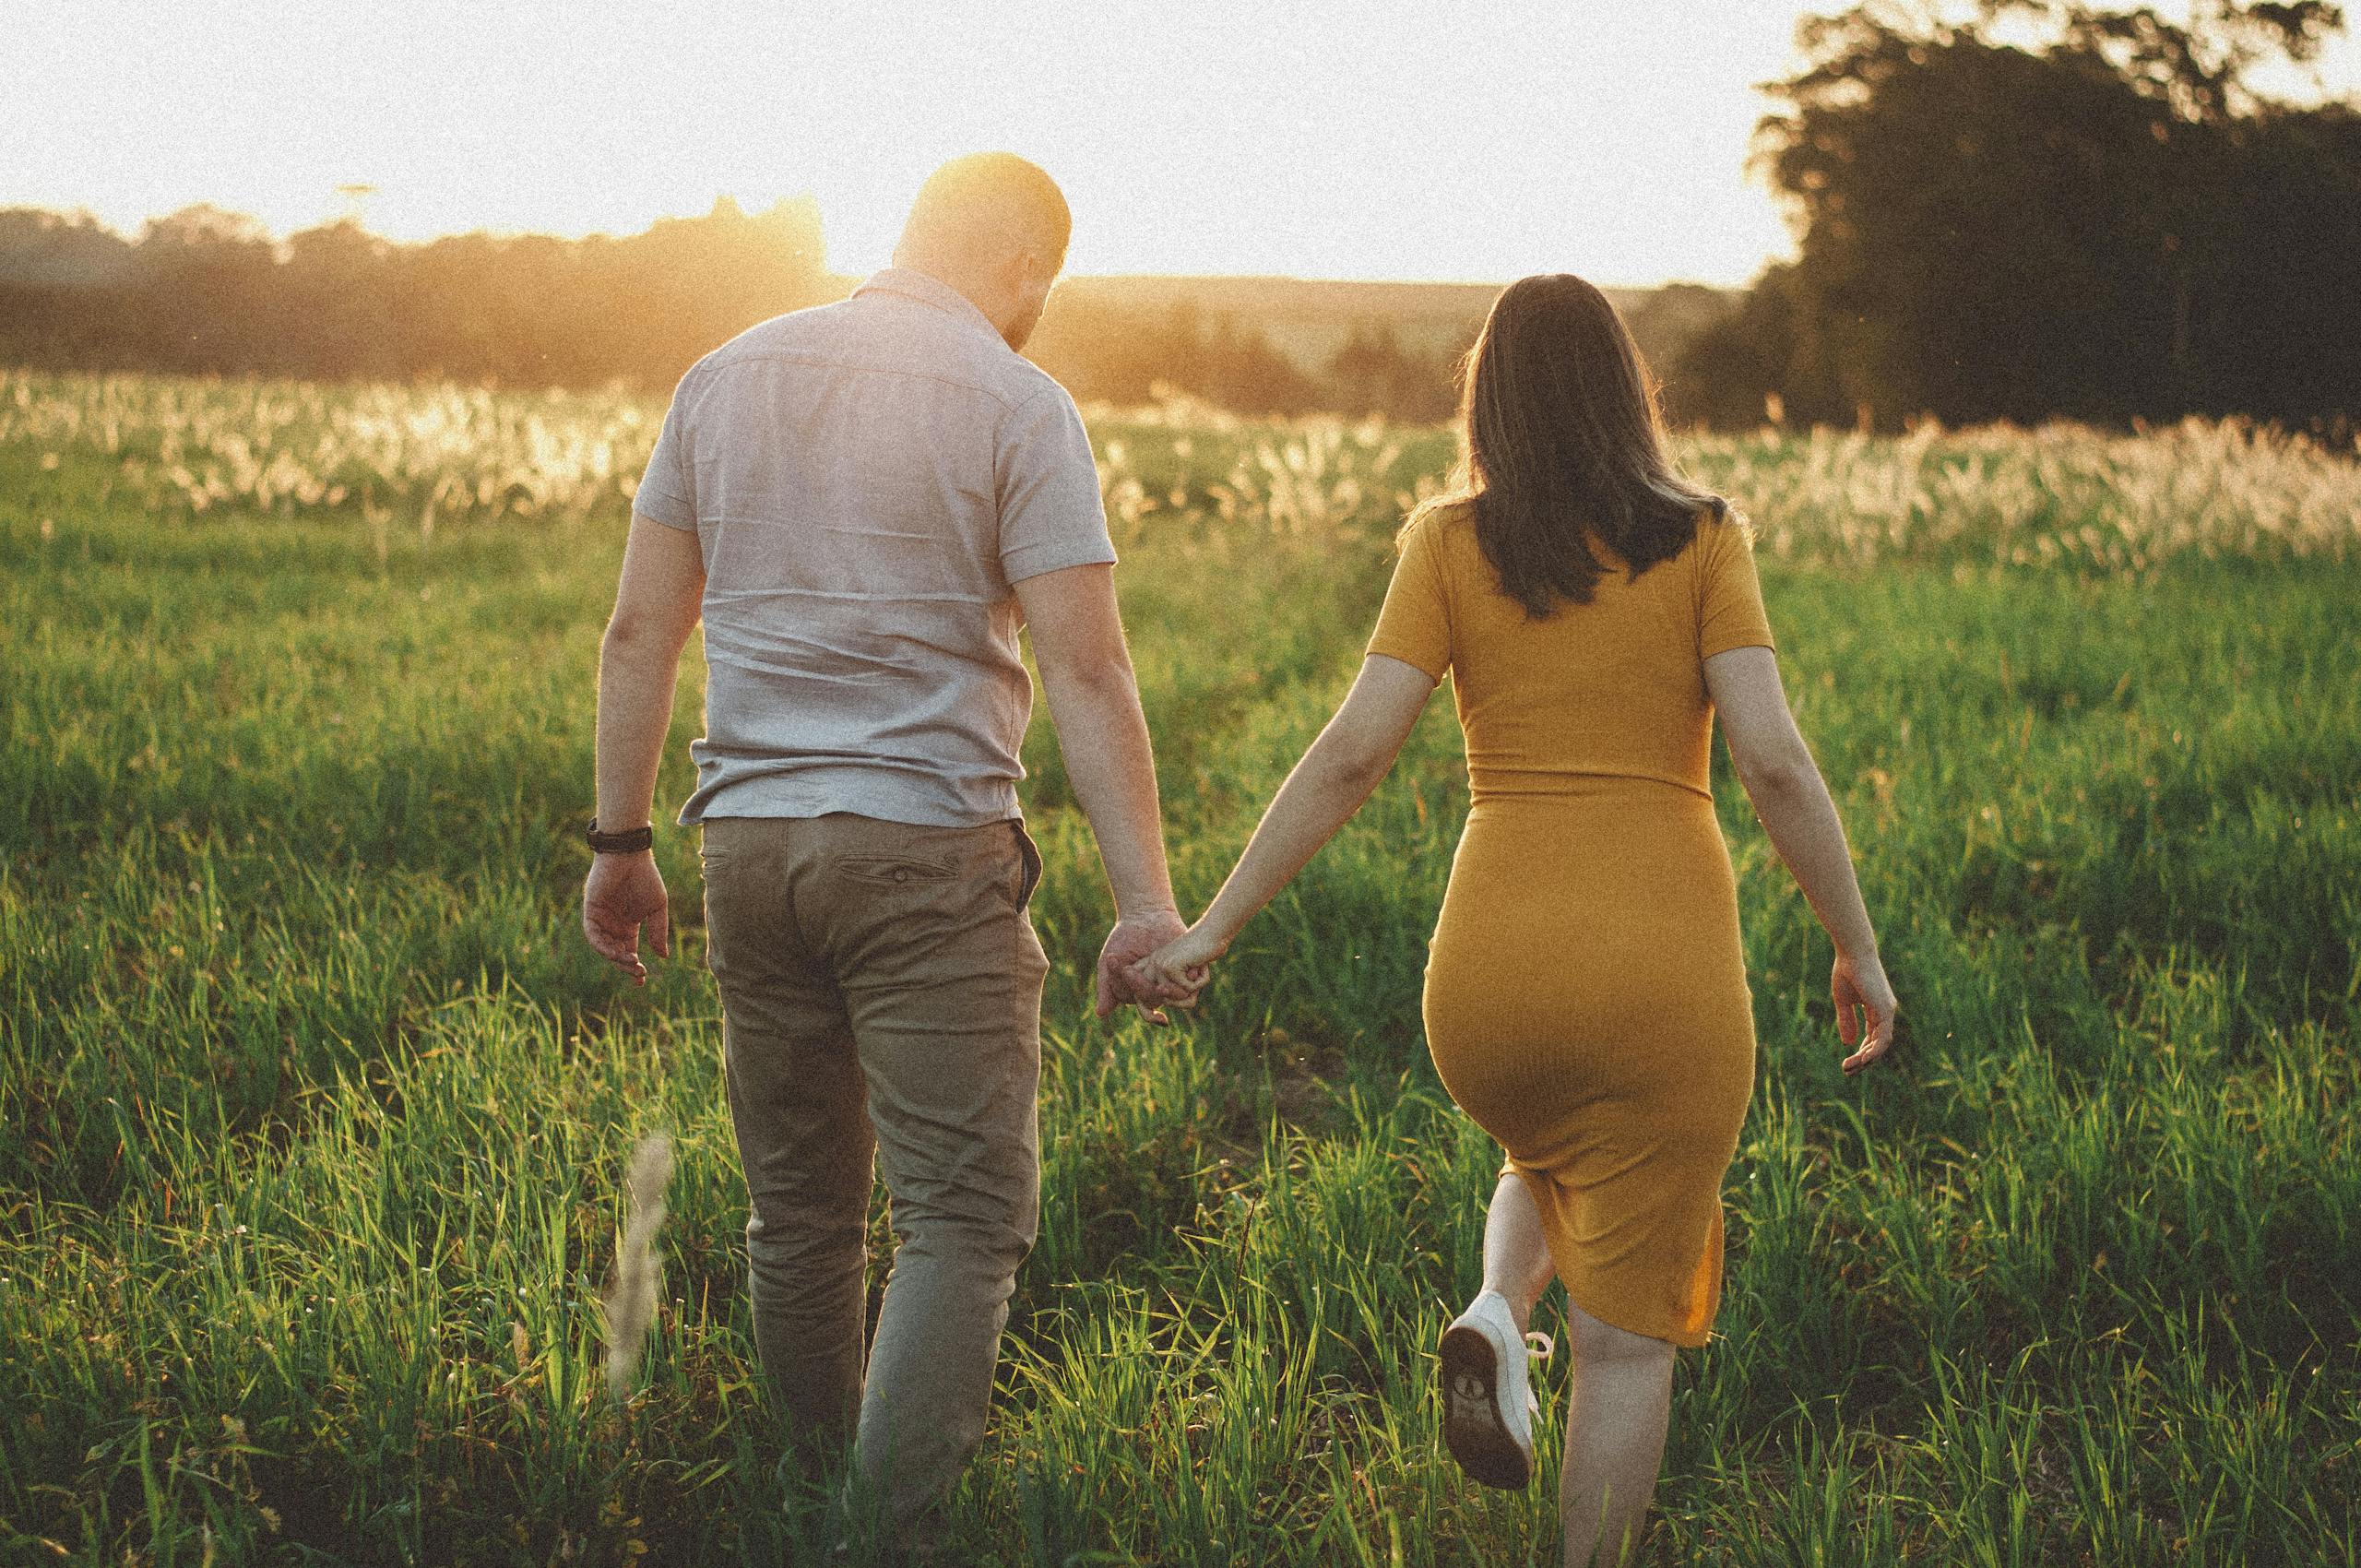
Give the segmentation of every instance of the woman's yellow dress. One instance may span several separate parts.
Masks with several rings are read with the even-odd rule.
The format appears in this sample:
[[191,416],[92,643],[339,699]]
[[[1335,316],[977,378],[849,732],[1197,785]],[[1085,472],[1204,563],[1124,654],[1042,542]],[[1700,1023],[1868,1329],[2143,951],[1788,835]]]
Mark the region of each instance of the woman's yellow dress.
[[1755,1044],[1732,870],[1709,793],[1712,712],[1702,661],[1730,647],[1773,645],[1743,525],[1704,515],[1688,549],[1632,578],[1609,552],[1593,600],[1535,621],[1498,587],[1465,505],[1433,510],[1412,522],[1370,650],[1451,678],[1466,745],[1472,802],[1431,944],[1423,1012],[1434,1063],[1454,1100],[1501,1143],[1538,1205],[1556,1269],[1575,1304],[1609,1325],[1684,1345],[1704,1344],[1719,1301],[1723,1241],[1720,1191],[1751,1095]]

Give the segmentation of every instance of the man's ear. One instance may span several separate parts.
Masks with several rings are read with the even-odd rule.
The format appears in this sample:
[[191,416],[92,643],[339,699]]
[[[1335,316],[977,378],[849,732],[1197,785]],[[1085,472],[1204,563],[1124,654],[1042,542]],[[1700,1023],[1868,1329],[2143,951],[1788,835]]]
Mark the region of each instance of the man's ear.
[[1010,281],[1013,288],[1021,294],[1029,295],[1037,292],[1045,295],[1056,279],[1049,257],[1039,249],[1029,245],[1021,247],[1014,254]]

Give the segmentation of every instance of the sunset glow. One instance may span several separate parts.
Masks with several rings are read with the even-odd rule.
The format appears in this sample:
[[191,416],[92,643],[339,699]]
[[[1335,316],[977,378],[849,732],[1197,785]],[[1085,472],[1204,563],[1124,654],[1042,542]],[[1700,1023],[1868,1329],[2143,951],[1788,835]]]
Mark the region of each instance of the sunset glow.
[[1026,152],[1061,177],[1078,211],[1073,269],[1487,280],[1562,267],[1617,282],[1741,281],[1786,240],[1769,196],[1741,175],[1748,133],[1765,103],[1750,87],[1786,66],[1797,7],[1773,0],[1678,0],[1643,8],[1525,3],[1453,11],[1421,5],[937,6],[425,5],[367,8],[284,5],[84,6],[18,0],[0,53],[12,89],[0,114],[0,203],[88,208],[119,230],[199,200],[254,214],[279,234],[354,210],[375,231],[405,241],[467,230],[631,232],[660,216],[702,213],[723,193],[753,208],[808,191],[819,199],[835,267],[858,273],[884,263],[910,190],[943,157],[988,146]]

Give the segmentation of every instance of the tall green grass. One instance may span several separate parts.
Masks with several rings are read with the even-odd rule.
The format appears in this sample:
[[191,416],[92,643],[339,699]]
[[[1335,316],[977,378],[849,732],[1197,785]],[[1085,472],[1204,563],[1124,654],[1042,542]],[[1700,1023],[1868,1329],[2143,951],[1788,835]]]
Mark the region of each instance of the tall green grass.
[[[778,1494],[742,1288],[743,1196],[727,1128],[691,835],[659,832],[683,948],[638,992],[600,969],[576,934],[596,644],[618,562],[622,501],[422,513],[445,473],[530,467],[528,405],[484,402],[478,436],[381,495],[179,505],[142,486],[184,410],[258,394],[185,383],[115,383],[115,442],[60,434],[77,386],[19,378],[0,469],[0,1561],[146,1562],[763,1562],[825,1529],[823,1496]],[[1765,587],[1795,703],[1845,809],[1909,1024],[1894,1067],[1850,1083],[1836,1070],[1823,942],[1726,774],[1716,784],[1738,872],[1762,1054],[1756,1106],[1728,1182],[1730,1276],[1716,1343],[1682,1360],[1655,1551],[1683,1563],[2353,1563],[2361,1560],[2361,1168],[2352,1038],[2361,975],[2361,666],[2349,459],[2199,428],[2122,441],[2062,431],[1857,443],[1771,436],[1692,452],[1764,522]],[[1430,1347],[1477,1277],[1480,1214],[1499,1153],[1441,1094],[1418,1034],[1418,970],[1465,799],[1455,731],[1440,698],[1381,793],[1239,944],[1196,1018],[1169,1032],[1088,1020],[1083,979],[1109,910],[1047,731],[1028,738],[1028,803],[1049,862],[1035,913],[1054,960],[1044,1047],[1045,1220],[1021,1280],[994,1433],[955,1505],[959,1560],[989,1563],[1550,1563],[1554,1464],[1521,1499],[1469,1487],[1436,1446]],[[1098,426],[1183,902],[1202,902],[1349,677],[1384,580],[1389,529],[1448,455],[1434,434],[1166,415]],[[628,1153],[653,1128],[676,1137],[658,1316],[627,1407],[605,1392],[598,1310],[621,1237]],[[332,425],[441,406],[292,387],[267,396]],[[660,798],[680,801],[702,669],[691,657]],[[2210,490],[2166,481],[2200,452],[2217,467]]]

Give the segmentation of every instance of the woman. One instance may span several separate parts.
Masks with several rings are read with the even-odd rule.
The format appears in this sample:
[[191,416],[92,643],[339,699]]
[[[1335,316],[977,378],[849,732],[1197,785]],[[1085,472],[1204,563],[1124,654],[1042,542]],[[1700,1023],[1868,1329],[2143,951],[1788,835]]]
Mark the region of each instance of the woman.
[[1720,1189],[1752,1091],[1754,1039],[1732,871],[1709,794],[1710,727],[1718,711],[1738,774],[1772,840],[1834,942],[1833,993],[1848,1075],[1880,1060],[1892,1044],[1895,1008],[1834,806],[1784,700],[1746,532],[1721,500],[1678,476],[1667,457],[1646,376],[1626,329],[1596,288],[1564,275],[1527,278],[1502,292],[1470,354],[1462,410],[1463,484],[1411,519],[1365,664],[1339,711],[1285,783],[1220,894],[1188,933],[1142,963],[1136,983],[1191,997],[1238,932],[1355,811],[1389,768],[1436,683],[1451,672],[1468,756],[1472,803],[1431,945],[1423,1011],[1435,1066],[1453,1098],[1509,1154],[1487,1218],[1484,1289],[1442,1337],[1445,1438],[1478,1481],[1522,1488],[1533,1468],[1525,1344],[1530,1313],[1553,1273],[1567,1285],[1572,1361],[1560,1495],[1567,1564],[1618,1562],[1637,1544],[1666,1439],[1674,1347],[1704,1344],[1717,1305],[1722,1257]]

